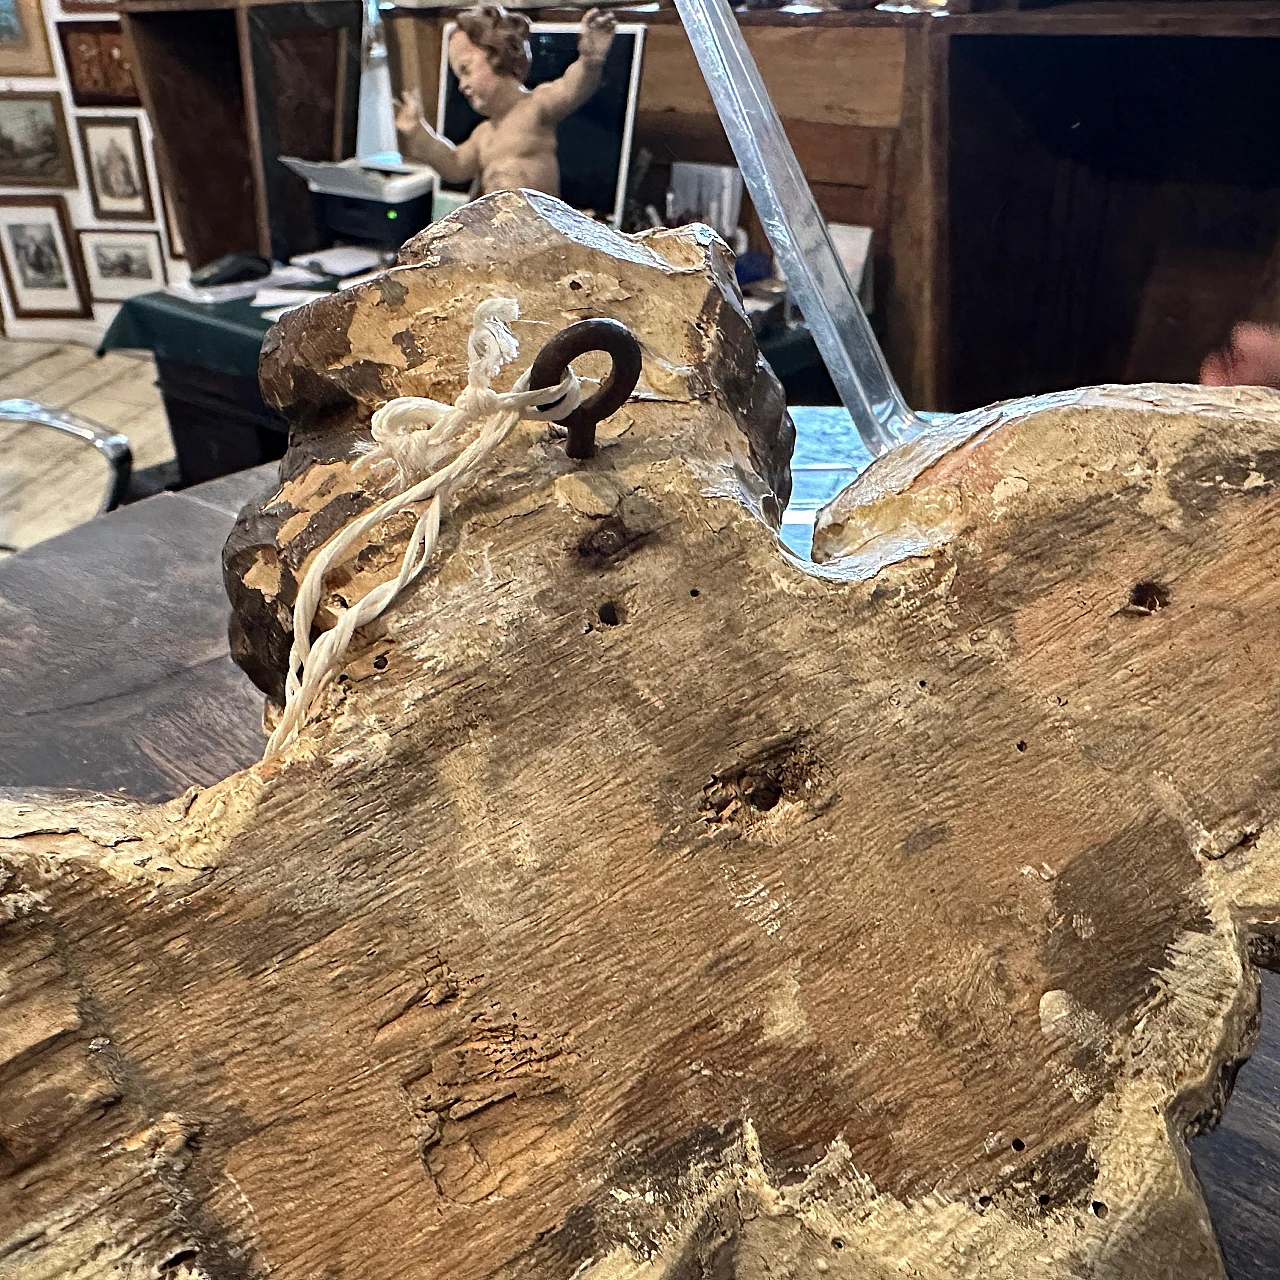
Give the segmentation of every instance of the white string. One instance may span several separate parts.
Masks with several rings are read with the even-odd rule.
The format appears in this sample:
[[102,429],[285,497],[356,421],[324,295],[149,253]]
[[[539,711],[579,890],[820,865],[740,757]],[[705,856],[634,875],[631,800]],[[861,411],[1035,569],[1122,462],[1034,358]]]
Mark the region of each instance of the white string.
[[[418,577],[436,549],[443,510],[473,478],[487,458],[521,419],[561,420],[574,411],[585,397],[572,369],[557,387],[529,391],[527,370],[509,392],[495,392],[490,385],[500,368],[518,355],[518,342],[508,326],[518,318],[518,305],[514,299],[494,298],[477,307],[468,341],[468,384],[452,405],[417,397],[394,398],[375,412],[370,426],[376,444],[362,462],[391,461],[397,466],[396,493],[343,528],[319,550],[306,571],[295,602],[284,711],[267,744],[264,759],[271,759],[299,734],[324,687],[339,673],[354,630],[381,615],[404,588]],[[328,571],[351,551],[375,525],[411,506],[426,502],[426,506],[416,522],[396,577],[372,589],[355,604],[338,612],[336,624],[311,644],[310,635]]]

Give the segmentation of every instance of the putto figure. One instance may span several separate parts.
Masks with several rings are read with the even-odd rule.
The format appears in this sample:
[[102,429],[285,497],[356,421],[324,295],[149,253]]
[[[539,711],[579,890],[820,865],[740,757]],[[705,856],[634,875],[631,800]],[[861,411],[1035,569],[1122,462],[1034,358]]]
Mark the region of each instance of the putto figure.
[[396,123],[403,151],[423,158],[448,182],[474,181],[476,195],[507,189],[530,188],[558,196],[561,188],[555,129],[563,120],[590,99],[599,85],[616,26],[613,16],[594,8],[580,22],[577,59],[559,79],[528,88],[523,84],[531,65],[528,19],[497,6],[485,5],[462,12],[449,42],[449,60],[464,98],[484,119],[465,142],[456,145],[432,129],[423,118],[421,96],[413,90],[397,102]]

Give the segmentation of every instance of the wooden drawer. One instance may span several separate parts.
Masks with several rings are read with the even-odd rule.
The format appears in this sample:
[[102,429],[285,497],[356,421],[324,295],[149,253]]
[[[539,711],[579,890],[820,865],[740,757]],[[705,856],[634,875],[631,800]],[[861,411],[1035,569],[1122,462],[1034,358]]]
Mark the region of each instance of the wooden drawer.
[[[744,33],[779,113],[784,119],[833,125],[896,129],[901,117],[905,56],[904,32],[896,28],[751,28]],[[715,118],[715,110],[699,67],[681,26],[651,25],[647,34],[638,110],[647,115],[664,112]]]

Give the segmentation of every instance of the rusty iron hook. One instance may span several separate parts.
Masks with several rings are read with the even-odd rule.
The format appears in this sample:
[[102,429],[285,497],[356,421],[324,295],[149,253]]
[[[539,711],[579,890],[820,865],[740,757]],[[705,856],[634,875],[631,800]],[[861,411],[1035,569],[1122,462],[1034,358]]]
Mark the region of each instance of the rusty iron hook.
[[574,459],[587,459],[595,454],[595,426],[616,411],[632,393],[641,374],[642,360],[640,344],[627,325],[610,318],[592,318],[571,324],[552,337],[541,350],[531,365],[529,386],[534,390],[557,386],[564,378],[572,361],[587,352],[600,350],[608,354],[612,362],[609,376],[597,392],[565,418],[561,423],[568,429],[567,456]]

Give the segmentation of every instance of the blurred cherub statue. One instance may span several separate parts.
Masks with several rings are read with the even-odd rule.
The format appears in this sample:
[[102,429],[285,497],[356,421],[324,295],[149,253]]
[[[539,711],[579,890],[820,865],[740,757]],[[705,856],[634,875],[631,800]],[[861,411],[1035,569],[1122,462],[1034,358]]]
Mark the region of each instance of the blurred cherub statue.
[[456,145],[433,130],[423,118],[420,94],[413,90],[397,101],[396,123],[403,151],[429,163],[448,182],[475,181],[477,194],[524,187],[559,196],[560,174],[555,130],[562,120],[587,101],[597,89],[616,26],[614,17],[595,8],[586,13],[579,27],[578,58],[559,79],[528,88],[522,83],[531,66],[528,19],[497,6],[483,5],[462,12],[449,42],[448,57],[465,99],[484,119],[465,142]]

